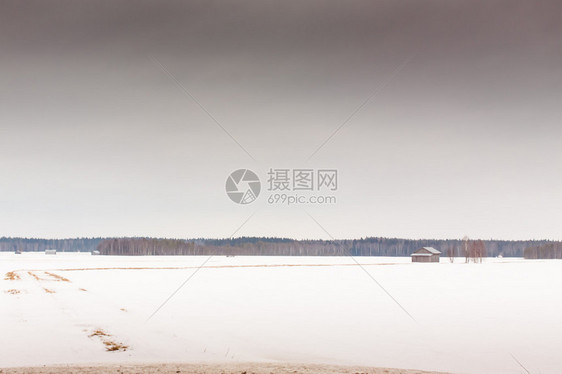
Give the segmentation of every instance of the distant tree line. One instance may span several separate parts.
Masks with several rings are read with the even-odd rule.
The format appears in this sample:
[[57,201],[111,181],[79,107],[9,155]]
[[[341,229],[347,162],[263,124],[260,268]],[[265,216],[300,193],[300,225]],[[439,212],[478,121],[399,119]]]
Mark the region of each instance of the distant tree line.
[[296,240],[284,238],[250,237],[241,237],[230,239],[189,239],[185,240],[167,239],[130,238],[112,239],[101,241],[97,248],[101,254],[114,255],[118,254],[127,255],[246,255],[297,256],[408,256],[417,249],[426,246],[431,246],[450,256],[465,256],[467,261],[480,262],[483,257],[492,256],[521,257],[525,248],[550,243],[546,241],[514,241],[480,240],[419,240],[388,238],[368,238],[352,240]]
[[307,256],[328,255],[333,256],[346,255],[344,248],[337,243],[321,241],[309,242],[303,242],[287,239],[261,238],[239,238],[226,241],[218,239],[207,240],[203,239],[184,240],[172,239],[132,238],[107,239],[99,243],[97,250],[103,255],[260,255],[283,256]]
[[477,261],[486,256],[522,257],[525,251],[525,258],[561,258],[559,257],[546,257],[550,251],[554,251],[552,256],[559,256],[560,252],[550,248],[561,248],[562,242],[538,241],[467,240],[468,238],[451,240],[407,239],[374,237],[351,240],[297,240],[285,238],[259,237],[244,237],[229,239],[167,239],[145,238],[100,238],[50,239],[11,238],[1,237],[0,242],[0,251],[43,251],[48,248],[63,252],[77,251],[88,252],[97,250],[106,255],[264,255],[287,256],[408,256],[417,249],[427,246],[433,247],[442,252],[444,256],[455,257],[465,257],[469,260]]
[[20,238],[0,237],[0,251],[17,251],[17,250],[29,252],[38,251],[43,251],[47,249],[55,249],[61,252],[74,252],[78,251],[83,252],[90,252],[96,249],[99,243],[106,238],[84,238],[62,239],[47,239],[25,238]]
[[527,259],[562,259],[562,243],[558,242],[550,242],[537,246],[525,248],[523,257]]
[[193,255],[195,243],[192,241],[172,239],[137,238],[115,238],[102,241],[98,244],[97,249],[102,255]]
[[464,257],[473,258],[502,256],[507,257],[522,257],[524,249],[530,246],[534,246],[549,243],[545,240],[539,241],[516,241],[494,240],[471,240],[467,238],[459,239],[407,239],[374,237],[351,241],[352,243],[351,251],[353,255],[362,256],[408,256],[416,250],[422,247],[433,247],[449,257]]

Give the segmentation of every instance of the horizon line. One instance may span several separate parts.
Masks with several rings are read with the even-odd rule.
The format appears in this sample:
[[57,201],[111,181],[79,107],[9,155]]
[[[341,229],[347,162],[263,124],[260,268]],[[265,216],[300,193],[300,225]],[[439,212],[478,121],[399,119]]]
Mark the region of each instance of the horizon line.
[[[136,236],[83,236],[58,238],[36,237],[12,236],[4,236],[0,236],[0,241],[8,239],[11,240],[51,240],[55,241],[70,240],[99,240],[122,239],[145,239],[168,240],[184,240],[188,241],[193,240],[226,240],[249,239],[287,240],[300,242],[309,241],[348,241],[374,239],[388,239],[403,240],[426,241],[461,241],[466,240],[463,238],[414,238],[386,236],[366,236],[358,238],[342,238],[330,239],[314,238],[300,239],[287,237],[267,236],[241,236],[229,238],[227,237],[222,238],[218,237],[193,237],[189,238],[175,237]],[[546,238],[538,239],[534,238],[530,239],[512,239],[490,238],[486,239],[477,237],[473,238],[467,236],[467,240],[498,241],[512,242],[531,241],[539,241],[562,242],[562,239],[550,239]]]

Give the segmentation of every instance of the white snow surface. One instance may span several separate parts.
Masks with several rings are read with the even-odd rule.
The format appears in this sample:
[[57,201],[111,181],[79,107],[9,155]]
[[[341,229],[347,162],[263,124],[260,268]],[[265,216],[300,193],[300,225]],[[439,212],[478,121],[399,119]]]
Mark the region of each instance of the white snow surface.
[[[239,361],[273,361],[361,365],[445,371],[457,373],[517,373],[526,372],[548,374],[562,372],[562,357],[559,353],[562,340],[562,260],[487,259],[483,264],[466,264],[458,257],[453,264],[443,257],[440,263],[411,263],[411,258],[357,257],[361,267],[348,257],[213,257],[188,280],[208,256],[169,256],[121,257],[59,252],[55,257],[41,253],[0,253],[0,367],[92,363]],[[107,352],[99,337],[88,337],[96,329],[103,329],[115,341],[130,346],[125,352]],[[186,280],[185,285],[149,320],[150,315]],[[5,273],[15,270],[21,280],[5,280]],[[67,278],[71,282],[59,281],[45,271]]]

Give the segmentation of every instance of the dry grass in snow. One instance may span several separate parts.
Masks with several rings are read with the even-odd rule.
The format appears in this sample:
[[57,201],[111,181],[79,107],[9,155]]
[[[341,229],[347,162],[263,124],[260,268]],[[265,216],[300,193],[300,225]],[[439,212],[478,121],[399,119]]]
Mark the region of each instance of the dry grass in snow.
[[49,272],[43,272],[53,278],[55,278],[56,281],[71,282],[70,280],[57,274]]
[[106,349],[106,351],[110,352],[121,351],[125,351],[130,347],[126,345],[115,341],[110,339],[112,335],[99,328],[92,331],[94,332],[87,336],[91,338],[95,337],[99,337],[104,345]]
[[12,271],[11,272],[7,272],[5,276],[5,280],[20,280],[21,278],[18,274]]
[[129,347],[123,344],[112,341],[107,340],[109,341],[103,341],[103,343],[106,347],[106,350],[111,352],[114,351],[126,351],[128,348]]

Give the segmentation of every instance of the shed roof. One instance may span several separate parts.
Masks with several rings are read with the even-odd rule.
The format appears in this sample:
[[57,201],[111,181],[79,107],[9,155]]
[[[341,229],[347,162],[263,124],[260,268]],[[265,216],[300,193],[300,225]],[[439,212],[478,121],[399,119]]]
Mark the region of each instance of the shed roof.
[[432,247],[422,247],[414,252],[412,255],[424,255],[424,253],[421,251],[425,251],[430,252],[425,254],[425,255],[441,254],[441,252]]

